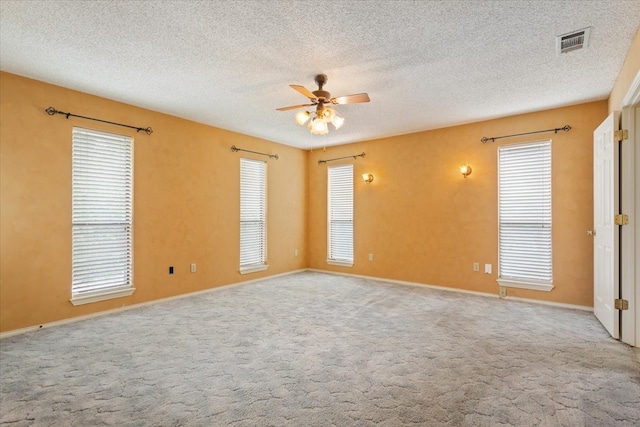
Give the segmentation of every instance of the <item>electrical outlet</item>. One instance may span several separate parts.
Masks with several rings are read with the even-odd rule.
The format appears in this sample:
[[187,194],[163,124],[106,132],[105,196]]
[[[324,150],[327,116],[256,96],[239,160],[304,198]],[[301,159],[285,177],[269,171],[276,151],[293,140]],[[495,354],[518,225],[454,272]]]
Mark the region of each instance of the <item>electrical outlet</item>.
[[499,287],[499,294],[500,298],[503,298],[507,296],[507,288],[505,287]]
[[373,261],[373,255],[371,252],[368,256],[368,260],[371,261]]
[[173,275],[174,273],[174,268],[173,266],[169,266],[169,275]]
[[294,252],[294,256],[297,257],[298,255],[298,249],[295,249]]
[[492,264],[485,264],[485,274],[491,274],[492,272]]
[[474,262],[473,265],[473,271],[475,272],[479,272],[480,270],[480,266],[479,262]]
[[192,263],[190,266],[190,271],[191,273],[195,273],[196,271],[196,263]]

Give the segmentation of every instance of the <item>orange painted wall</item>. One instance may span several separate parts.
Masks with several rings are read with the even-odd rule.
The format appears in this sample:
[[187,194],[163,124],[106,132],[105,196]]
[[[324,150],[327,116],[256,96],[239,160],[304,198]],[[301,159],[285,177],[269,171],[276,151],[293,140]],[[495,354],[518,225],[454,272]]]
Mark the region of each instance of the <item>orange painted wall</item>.
[[[592,306],[592,242],[585,232],[592,227],[592,131],[607,116],[608,102],[602,101],[477,123],[307,152],[270,142],[5,73],[0,74],[0,331],[7,331],[299,269],[313,268],[493,293],[497,293],[497,148],[500,144],[552,138],[554,290],[550,293],[509,289],[509,295],[582,305]],[[134,280],[136,291],[132,296],[75,307],[70,304],[71,227],[71,132],[73,125],[133,136],[135,140],[134,221]],[[229,151],[233,144],[246,149],[279,154],[280,159],[268,161],[269,270],[244,276],[238,274],[239,230],[239,154]],[[352,269],[326,265],[326,167],[316,160],[355,154],[365,151],[367,157],[354,161],[356,177],[367,171],[375,175],[374,183],[367,184],[355,178],[355,264]],[[72,112],[155,129],[151,137],[121,128],[80,119],[48,116],[43,110],[49,106]],[[573,126],[572,132],[510,139],[482,145],[479,138],[567,125]],[[472,272],[472,262],[493,263],[493,275]],[[473,166],[473,174],[463,180],[457,166],[466,162]],[[189,263],[197,262],[198,273],[188,273]],[[169,264],[177,269],[173,277],[166,274]],[[374,262],[367,261],[368,253],[374,253]]]
[[[306,264],[306,151],[212,127],[5,73],[0,74],[0,332],[45,323],[304,268]],[[70,302],[71,230],[71,134],[73,125],[134,136],[134,284],[136,291],[132,296],[74,307]],[[261,159],[265,157],[229,151],[233,144],[246,149],[279,154],[279,160],[268,160],[268,271],[247,275],[239,275],[239,160],[241,155]],[[149,136],[128,129],[80,119],[48,116],[43,110],[50,106],[74,113],[143,127],[151,126],[155,132]],[[189,264],[197,262],[197,273],[189,273]],[[169,265],[175,266],[175,275],[168,275]]]
[[[454,127],[352,144],[311,152],[308,159],[308,227],[309,268],[320,269],[492,293],[497,293],[497,148],[503,144],[552,139],[553,276],[555,288],[550,292],[531,291],[509,288],[508,295],[586,306],[593,304],[592,279],[592,241],[585,231],[592,228],[592,132],[607,115],[607,100],[574,106]],[[354,266],[350,268],[327,265],[326,214],[327,167],[341,162],[318,165],[317,160],[353,155],[365,151],[366,157],[342,162],[354,164],[355,180],[354,211],[355,217]],[[559,127],[572,125],[572,131],[506,139],[482,144],[481,137],[506,135]],[[472,271],[473,262],[493,264],[493,275]],[[459,172],[459,164],[469,163],[474,171],[465,180]],[[366,172],[376,176],[372,183],[366,184],[359,176]],[[368,261],[368,253],[374,254],[374,261]]]

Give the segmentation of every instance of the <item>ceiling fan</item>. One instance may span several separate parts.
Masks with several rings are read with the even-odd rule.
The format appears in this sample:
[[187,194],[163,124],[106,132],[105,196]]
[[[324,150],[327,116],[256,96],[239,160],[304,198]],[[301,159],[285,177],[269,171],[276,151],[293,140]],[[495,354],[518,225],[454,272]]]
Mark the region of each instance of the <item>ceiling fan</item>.
[[290,85],[293,89],[310,99],[310,103],[278,108],[277,111],[286,111],[305,107],[316,106],[315,116],[312,117],[313,113],[308,111],[302,111],[296,114],[296,120],[301,126],[309,120],[308,124],[308,128],[312,134],[317,134],[321,135],[329,133],[327,123],[332,123],[336,129],[340,128],[344,122],[344,118],[333,108],[329,105],[358,103],[369,102],[370,99],[367,93],[362,93],[332,98],[328,91],[322,90],[328,79],[325,74],[319,74],[315,76],[315,81],[318,86],[318,90],[312,92],[300,85]]

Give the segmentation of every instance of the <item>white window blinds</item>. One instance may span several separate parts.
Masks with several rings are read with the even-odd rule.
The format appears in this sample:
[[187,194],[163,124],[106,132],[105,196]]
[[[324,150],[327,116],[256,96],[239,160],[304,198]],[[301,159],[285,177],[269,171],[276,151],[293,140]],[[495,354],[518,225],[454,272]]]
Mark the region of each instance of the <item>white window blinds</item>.
[[133,185],[132,138],[78,128],[74,128],[72,144],[72,302],[76,304],[101,300],[100,295],[112,297],[132,294],[132,257]]
[[503,146],[499,150],[499,279],[520,282],[529,282],[545,284],[552,284],[551,193],[551,142],[544,142]]
[[328,255],[329,261],[334,261],[343,262],[349,264],[353,264],[353,164],[333,167],[328,168]]
[[266,162],[241,158],[240,164],[240,272],[247,272],[264,270],[266,261]]

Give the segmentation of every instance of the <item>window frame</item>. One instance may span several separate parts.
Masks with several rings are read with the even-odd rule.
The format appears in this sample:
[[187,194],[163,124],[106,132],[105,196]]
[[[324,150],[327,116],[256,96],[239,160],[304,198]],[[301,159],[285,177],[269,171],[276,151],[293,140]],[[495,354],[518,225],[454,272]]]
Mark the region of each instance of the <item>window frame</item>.
[[[246,158],[240,158],[240,225],[239,242],[240,250],[239,255],[240,273],[245,274],[262,271],[268,269],[267,256],[267,165],[265,161]],[[243,248],[243,242],[250,241],[249,236],[243,237],[243,223],[258,223],[262,226],[258,238],[257,247],[253,247]],[[243,258],[248,256],[247,252],[254,252],[257,251],[259,260],[256,262],[251,262],[243,264]],[[254,196],[258,194],[257,207],[248,205],[250,202],[257,203],[248,199],[250,196]],[[256,169],[259,174],[257,182],[250,179],[256,178],[250,174],[256,174]],[[257,213],[258,217],[254,217]]]
[[[135,290],[133,285],[134,275],[133,232],[134,218],[133,214],[134,148],[134,139],[128,136],[78,127],[72,128],[71,240],[71,303],[75,306],[132,295]],[[105,268],[104,260],[110,258],[105,255],[105,250],[111,257],[112,263]],[[108,210],[103,207],[106,202],[112,208]],[[118,283],[117,276],[122,276],[123,281]],[[99,239],[94,238],[97,233],[101,235]],[[119,231],[119,227],[124,227],[124,232]],[[110,193],[115,187],[118,191]]]
[[[539,141],[511,144],[498,147],[498,269],[498,284],[503,287],[508,287],[542,291],[551,291],[553,287],[552,184],[552,140]],[[510,244],[516,254],[531,244],[531,239],[537,239],[538,243],[534,246],[535,250],[525,255],[511,255],[508,266],[503,247]],[[526,195],[512,190],[509,195],[505,189],[509,183],[512,187],[518,187],[518,180],[522,180],[521,186],[528,191]],[[517,211],[508,207],[520,201],[517,199],[525,199],[530,204],[526,211],[522,208]],[[516,168],[536,167],[527,174],[521,171],[516,172],[512,171],[503,173],[506,167]],[[514,240],[514,230],[525,233],[530,242]],[[505,165],[504,155],[509,152],[513,154],[510,165]],[[516,158],[518,152],[530,154],[526,157]],[[539,182],[532,185],[532,172]],[[503,220],[505,216],[511,220],[509,225]],[[539,202],[532,208],[531,203],[536,201]],[[526,274],[527,269],[532,272]],[[510,183],[504,181],[511,179]],[[518,218],[519,222],[512,220]]]
[[[354,263],[354,237],[355,233],[354,222],[354,165],[350,163],[327,168],[327,264],[346,267],[352,267]],[[344,223],[349,223],[351,228],[350,233],[350,257],[341,258],[335,257],[332,250],[333,244],[332,222],[339,222]],[[342,212],[333,212],[333,207],[332,198],[340,192],[339,196],[344,198],[338,201],[343,205]],[[341,180],[343,184],[349,183],[344,187],[336,187]],[[343,218],[332,220],[336,215]],[[334,179],[332,184],[332,175]],[[339,173],[343,173],[342,177]]]

